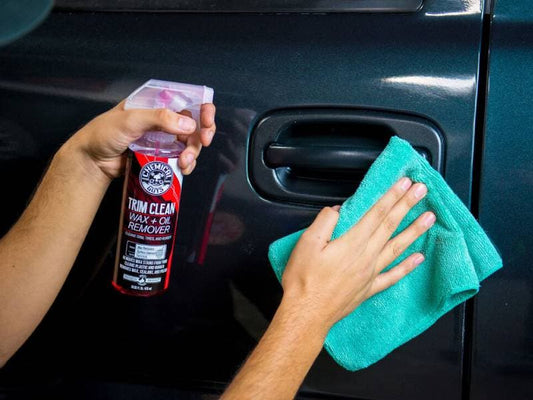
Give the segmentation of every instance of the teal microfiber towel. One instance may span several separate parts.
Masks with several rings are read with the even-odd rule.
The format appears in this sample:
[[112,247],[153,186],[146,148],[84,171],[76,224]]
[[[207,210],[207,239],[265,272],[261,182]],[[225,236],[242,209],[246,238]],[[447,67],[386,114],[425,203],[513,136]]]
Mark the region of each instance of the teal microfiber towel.
[[[423,252],[426,260],[412,272],[395,285],[363,302],[357,309],[334,325],[329,332],[324,343],[325,348],[340,365],[352,371],[364,368],[376,362],[398,347],[421,333],[433,324],[443,315],[478,292],[481,281],[501,267],[502,261],[498,253],[481,227],[468,210],[443,179],[409,143],[397,137],[393,137],[380,156],[374,162],[354,195],[346,200],[339,211],[340,215],[331,239],[340,237],[353,226],[380,197],[401,177],[407,176],[414,182],[422,182],[428,187],[428,193],[407,215],[393,236],[404,230],[422,213],[429,210],[438,216],[435,225],[417,240],[385,270],[392,268],[414,252]],[[274,241],[269,248],[269,259],[279,281],[293,249],[304,230]]]

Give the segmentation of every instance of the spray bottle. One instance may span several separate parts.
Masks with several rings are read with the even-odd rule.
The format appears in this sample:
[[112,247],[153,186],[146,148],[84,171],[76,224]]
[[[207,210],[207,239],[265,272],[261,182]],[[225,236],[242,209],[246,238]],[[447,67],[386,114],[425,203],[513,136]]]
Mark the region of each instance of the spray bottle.
[[[149,296],[160,293],[168,288],[171,264],[176,234],[177,223],[183,176],[178,166],[178,159],[185,146],[176,140],[176,136],[162,132],[147,132],[141,138],[130,145],[125,175],[115,266],[112,285],[122,293],[139,296]],[[126,98],[125,109],[138,109],[167,108],[176,112],[189,111],[197,123],[197,129],[200,128],[200,109],[202,104],[213,102],[213,88],[151,79]]]

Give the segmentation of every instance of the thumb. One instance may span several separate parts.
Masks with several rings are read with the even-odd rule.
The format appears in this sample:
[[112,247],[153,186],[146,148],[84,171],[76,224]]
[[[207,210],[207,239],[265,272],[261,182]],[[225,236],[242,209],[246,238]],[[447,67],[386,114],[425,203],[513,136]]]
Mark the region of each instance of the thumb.
[[146,131],[161,131],[176,135],[188,135],[193,134],[196,130],[196,122],[191,118],[187,116],[179,114],[168,109],[134,109],[124,110],[124,129],[132,139],[136,139],[143,135]]
[[338,220],[339,216],[338,207],[326,207],[321,210],[313,222],[307,230],[308,234],[307,237],[312,237],[320,242],[321,245],[325,246],[330,240]]

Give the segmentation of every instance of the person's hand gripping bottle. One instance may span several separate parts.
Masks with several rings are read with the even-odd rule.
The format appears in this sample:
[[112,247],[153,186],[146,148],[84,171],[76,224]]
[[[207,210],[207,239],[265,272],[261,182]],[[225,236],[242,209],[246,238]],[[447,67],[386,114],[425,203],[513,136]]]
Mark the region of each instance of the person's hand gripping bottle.
[[[168,287],[177,223],[183,176],[178,166],[179,156],[185,147],[183,143],[177,141],[175,135],[162,132],[147,132],[143,137],[131,144],[126,169],[115,266],[112,285],[122,293],[139,296],[149,296],[160,293]],[[213,102],[213,89],[201,86],[156,80],[150,80],[129,95],[125,104],[125,109],[142,108],[140,109],[167,108],[176,112],[189,111],[200,128],[200,105]]]

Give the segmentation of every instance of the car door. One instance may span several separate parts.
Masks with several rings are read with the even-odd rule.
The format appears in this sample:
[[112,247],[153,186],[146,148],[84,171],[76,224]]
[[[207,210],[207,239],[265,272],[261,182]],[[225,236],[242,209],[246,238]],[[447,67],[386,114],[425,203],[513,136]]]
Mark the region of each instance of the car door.
[[482,155],[480,159],[479,204],[479,220],[498,245],[506,268],[485,283],[474,305],[473,355],[471,373],[471,399],[533,399],[533,299],[532,294],[533,272],[531,259],[533,214],[529,205],[533,186],[533,153],[530,85],[533,54],[531,49],[533,14],[529,3],[500,0],[494,3],[492,22],[490,26],[490,52]]
[[[291,1],[262,2],[182,1],[89,1],[61,0],[41,28],[0,51],[0,116],[3,127],[0,167],[6,193],[1,200],[1,232],[6,231],[22,210],[54,151],[85,122],[116,104],[147,79],[154,78],[207,85],[215,89],[218,133],[212,147],[203,150],[194,174],[185,178],[169,292],[153,298],[127,297],[111,288],[122,182],[117,180],[109,189],[77,261],[59,297],[39,328],[1,373],[4,393],[29,397],[45,394],[57,398],[192,398],[221,392],[261,336],[278,304],[282,293],[266,258],[268,246],[275,239],[309,225],[321,206],[337,204],[354,192],[367,167],[394,134],[406,138],[425,154],[467,206],[471,206],[479,75],[483,33],[483,2],[466,0],[366,0],[315,2]],[[352,373],[341,368],[323,351],[300,389],[302,398],[427,399],[459,399],[468,388],[463,369],[469,363],[472,314],[461,305],[441,318],[436,324],[371,367]]]

